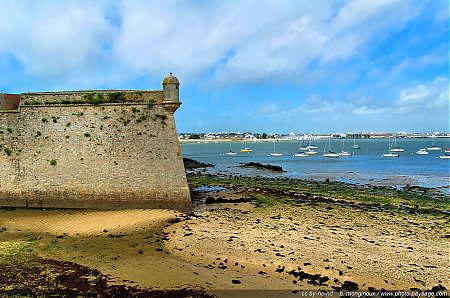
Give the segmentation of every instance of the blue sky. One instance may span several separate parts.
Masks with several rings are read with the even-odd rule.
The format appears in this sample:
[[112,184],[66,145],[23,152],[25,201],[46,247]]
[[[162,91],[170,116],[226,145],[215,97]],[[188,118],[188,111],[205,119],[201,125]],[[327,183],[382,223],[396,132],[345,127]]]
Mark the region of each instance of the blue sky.
[[414,1],[398,0],[311,1],[307,0],[177,1],[120,0],[102,1],[36,1],[0,0],[0,72],[0,89],[10,93],[89,89],[160,89],[162,79],[170,70],[179,78],[183,106],[175,113],[179,132],[246,131],[275,133],[306,132],[406,131],[410,132],[449,131],[449,0]]

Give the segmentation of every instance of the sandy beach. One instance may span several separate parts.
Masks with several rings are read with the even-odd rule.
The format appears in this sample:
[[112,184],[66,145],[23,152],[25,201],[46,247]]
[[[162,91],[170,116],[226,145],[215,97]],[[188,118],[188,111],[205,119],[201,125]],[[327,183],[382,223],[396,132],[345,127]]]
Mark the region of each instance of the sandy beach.
[[288,199],[284,196],[262,204],[248,199],[251,194],[248,189],[239,187],[220,191],[196,193],[198,197],[209,197],[209,202],[220,199],[222,203],[196,204],[194,216],[167,210],[86,211],[80,210],[0,210],[0,251],[10,249],[14,245],[25,245],[32,255],[41,258],[70,262],[95,269],[107,276],[108,284],[125,285],[152,290],[189,288],[224,297],[244,293],[251,297],[254,290],[265,290],[273,296],[305,290],[325,291],[354,290],[441,290],[449,287],[449,216],[441,213],[413,212],[400,208],[385,209],[373,204],[361,204],[325,196],[309,195]]

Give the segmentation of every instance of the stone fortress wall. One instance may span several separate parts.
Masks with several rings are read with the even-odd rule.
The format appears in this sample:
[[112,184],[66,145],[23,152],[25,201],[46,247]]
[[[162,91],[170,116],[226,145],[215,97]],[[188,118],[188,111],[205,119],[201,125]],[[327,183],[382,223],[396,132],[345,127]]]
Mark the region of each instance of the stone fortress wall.
[[118,209],[127,208],[165,208],[191,212],[192,207],[173,115],[180,104],[178,97],[178,81],[173,75],[164,79],[163,86],[164,91],[87,91],[24,93],[20,95],[20,104],[17,109],[0,111],[0,207],[65,208]]

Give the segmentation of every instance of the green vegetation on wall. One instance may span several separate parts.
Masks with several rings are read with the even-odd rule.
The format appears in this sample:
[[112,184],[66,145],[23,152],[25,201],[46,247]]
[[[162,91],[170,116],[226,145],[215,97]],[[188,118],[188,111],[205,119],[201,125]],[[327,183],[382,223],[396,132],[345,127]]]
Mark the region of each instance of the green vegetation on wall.
[[5,147],[4,149],[4,153],[5,152],[7,156],[10,156],[12,152],[13,151],[9,148]]

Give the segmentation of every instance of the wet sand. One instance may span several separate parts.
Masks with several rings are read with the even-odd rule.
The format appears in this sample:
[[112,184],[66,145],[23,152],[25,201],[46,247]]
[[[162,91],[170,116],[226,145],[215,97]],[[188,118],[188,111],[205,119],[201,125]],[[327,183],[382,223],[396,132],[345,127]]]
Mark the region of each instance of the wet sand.
[[[367,208],[339,201],[334,202],[309,200],[257,207],[251,202],[197,205],[195,216],[187,216],[173,211],[161,210],[86,211],[0,210],[0,242],[6,243],[33,238],[32,251],[40,257],[72,262],[96,269],[109,276],[112,282],[154,289],[171,289],[185,287],[202,288],[225,297],[234,292],[217,292],[217,290],[317,290],[350,289],[405,290],[414,289],[429,290],[439,285],[449,288],[449,232],[450,220],[448,216],[424,213],[411,214]],[[210,195],[231,200],[246,195],[236,190],[229,190]]]

